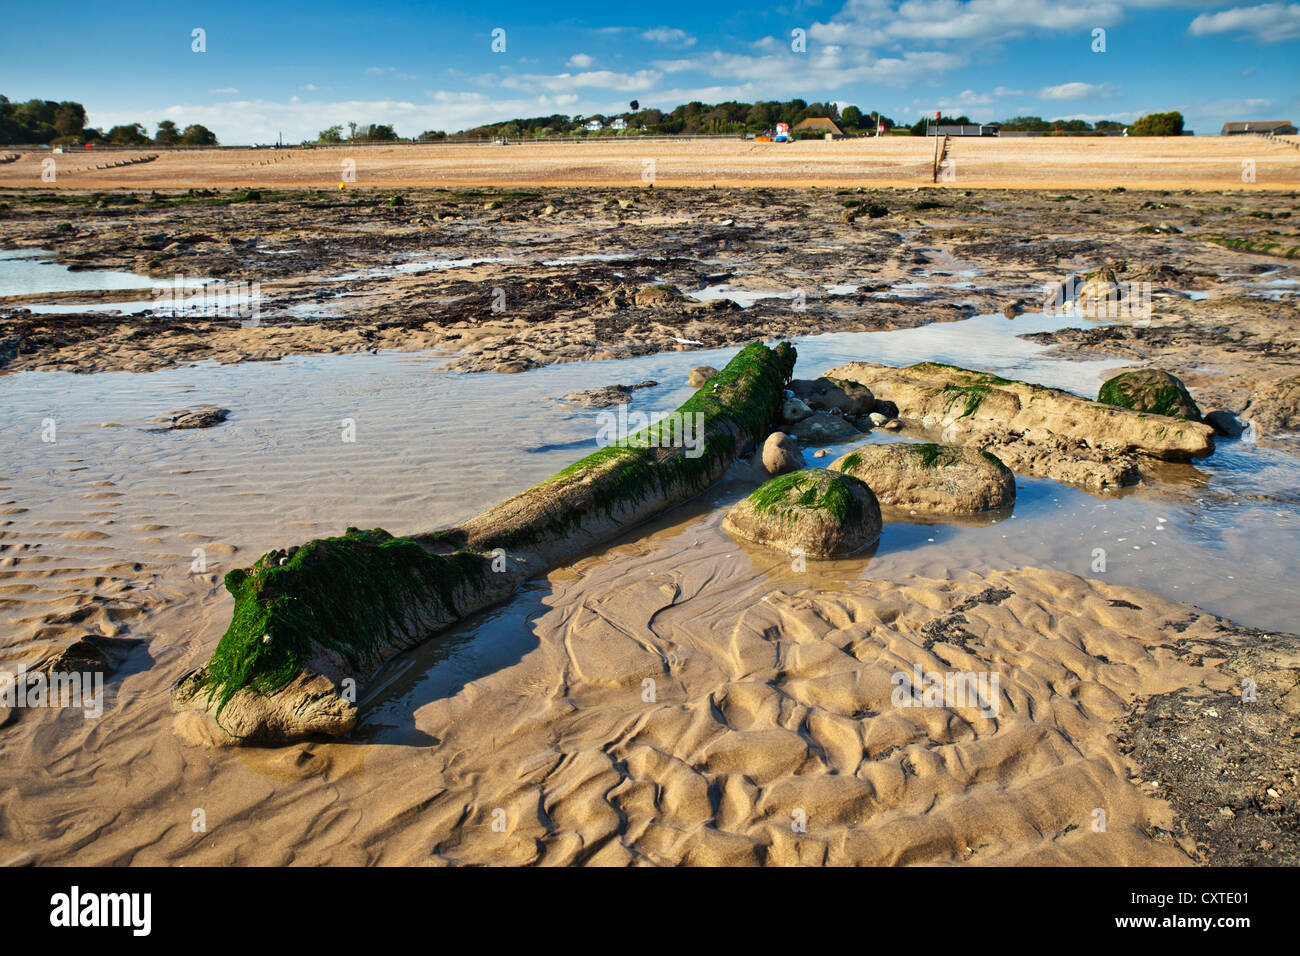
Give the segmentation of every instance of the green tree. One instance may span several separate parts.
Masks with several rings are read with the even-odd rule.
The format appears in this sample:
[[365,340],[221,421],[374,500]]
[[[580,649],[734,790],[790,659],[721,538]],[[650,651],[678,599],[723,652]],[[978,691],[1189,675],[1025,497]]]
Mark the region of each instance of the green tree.
[[850,105],[845,108],[841,114],[843,128],[856,130],[862,128],[864,119],[862,112],[856,105]]
[[106,138],[110,144],[121,146],[136,146],[148,144],[150,141],[142,124],[137,123],[114,126],[108,131]]
[[217,146],[218,142],[216,135],[202,125],[192,124],[185,128],[181,136],[181,145],[190,146]]
[[1176,110],[1162,113],[1154,113],[1143,116],[1130,127],[1130,135],[1137,136],[1182,136],[1184,121],[1182,114]]
[[170,120],[163,120],[158,123],[157,131],[154,138],[155,142],[164,146],[176,146],[180,141],[181,137],[181,133],[177,128],[175,123]]
[[341,125],[335,125],[319,132],[317,141],[321,143],[340,143],[343,141]]

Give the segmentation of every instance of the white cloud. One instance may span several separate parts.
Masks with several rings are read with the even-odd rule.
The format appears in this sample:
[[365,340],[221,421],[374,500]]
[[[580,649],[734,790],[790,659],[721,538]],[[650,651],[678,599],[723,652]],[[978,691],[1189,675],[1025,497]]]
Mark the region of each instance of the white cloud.
[[640,33],[641,39],[674,47],[689,47],[694,45],[697,41],[695,37],[680,29],[664,27],[659,27]]
[[1214,13],[1200,14],[1189,24],[1188,33],[1194,36],[1205,36],[1229,33],[1246,33],[1258,42],[1268,44],[1300,38],[1300,4],[1266,3],[1248,7],[1237,7]]
[[963,55],[934,51],[911,51],[888,57],[868,57],[863,50],[846,51],[837,45],[810,48],[807,54],[786,53],[755,56],[715,52],[671,61],[655,61],[654,66],[667,74],[696,71],[725,80],[761,84],[763,99],[785,94],[804,96],[811,89],[834,91],[853,84],[880,83],[899,85],[933,79],[938,73],[965,65],[966,59]]
[[585,88],[600,88],[625,92],[640,92],[651,89],[662,78],[662,73],[655,70],[640,70],[633,73],[618,73],[606,70],[565,73],[552,75],[534,74],[508,75],[498,80],[500,87],[512,90],[562,92]]
[[586,69],[592,66],[595,61],[593,57],[584,53],[576,53],[569,58],[565,65],[573,68]]
[[1086,0],[1080,3],[1067,0],[904,0],[896,4],[890,0],[850,0],[828,23],[814,23],[809,29],[809,36],[818,41],[867,46],[880,43],[881,38],[940,41],[965,40],[1003,40],[1034,32],[1066,32],[1114,25],[1124,20],[1124,6],[1117,0]]
[[1070,82],[1059,85],[1044,87],[1038,91],[1037,96],[1044,100],[1067,100],[1115,96],[1116,92],[1114,87],[1109,84],[1102,84],[1098,85],[1081,82]]
[[990,104],[993,98],[988,94],[977,93],[972,90],[965,90],[956,97],[941,99],[937,105],[943,108],[977,106]]

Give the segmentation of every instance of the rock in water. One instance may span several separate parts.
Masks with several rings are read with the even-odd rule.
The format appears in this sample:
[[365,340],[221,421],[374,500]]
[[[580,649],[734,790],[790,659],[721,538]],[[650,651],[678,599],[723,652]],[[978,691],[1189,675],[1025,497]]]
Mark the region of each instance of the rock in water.
[[829,465],[830,470],[856,477],[868,483],[883,506],[909,510],[922,515],[967,515],[1011,505],[1015,498],[1015,476],[995,455],[972,448],[932,444],[890,443],[865,445],[840,457]]
[[1293,376],[1288,378],[1264,384],[1254,390],[1248,412],[1249,418],[1265,432],[1300,430],[1300,376]]
[[[899,368],[856,362],[831,370],[827,376],[865,382],[879,398],[878,406],[891,401],[909,424],[939,430],[944,443],[987,447],[1014,470],[1078,484],[1079,476],[1061,472],[1047,462],[1012,461],[1008,456],[1037,457],[1040,452],[1052,452],[1053,462],[1086,458],[1085,471],[1095,471],[1094,465],[1134,454],[1169,460],[1184,460],[1214,453],[1213,427],[1085,400],[1060,390],[1002,378],[992,374],[930,362]],[[1113,480],[1108,476],[1097,487]],[[1127,469],[1136,472],[1131,462]]]
[[819,411],[800,421],[790,429],[790,434],[806,444],[832,444],[846,441],[863,432],[843,418]]
[[187,429],[212,427],[225,421],[230,414],[230,410],[213,406],[206,406],[176,413],[172,416],[169,427],[173,429]]
[[787,396],[783,402],[780,415],[783,423],[794,424],[802,421],[812,415],[812,409],[800,399],[794,396]]
[[880,508],[873,491],[863,482],[851,476],[822,469],[805,469],[772,479],[730,509],[723,521],[723,527],[730,535],[786,553],[800,552],[809,556],[828,556],[852,553],[872,543],[880,534],[882,523]]
[[712,377],[717,374],[717,369],[710,366],[699,366],[691,369],[688,376],[688,386],[696,388],[700,388]]
[[790,390],[813,410],[829,412],[837,408],[844,416],[857,417],[875,410],[875,399],[871,389],[854,382],[823,377],[815,380],[791,380]]
[[1121,373],[1107,380],[1100,389],[1098,396],[1100,402],[1141,412],[1200,422],[1201,412],[1181,381],[1174,376],[1160,369],[1148,368]]
[[795,440],[785,433],[775,431],[766,439],[762,450],[761,459],[764,470],[770,475],[776,476],[805,468],[806,462]]
[[625,404],[632,400],[631,391],[657,386],[658,382],[647,380],[637,384],[617,384],[570,393],[564,396],[561,401],[566,404],[587,407],[599,408]]
[[1216,409],[1205,414],[1203,421],[1214,428],[1217,434],[1231,438],[1239,438],[1244,432],[1246,426],[1232,412],[1222,409]]

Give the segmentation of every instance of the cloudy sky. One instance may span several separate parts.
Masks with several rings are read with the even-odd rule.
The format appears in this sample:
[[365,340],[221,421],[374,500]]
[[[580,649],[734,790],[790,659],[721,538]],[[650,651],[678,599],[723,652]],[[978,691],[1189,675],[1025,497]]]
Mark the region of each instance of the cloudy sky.
[[[74,99],[87,105],[92,126],[141,121],[152,130],[160,119],[205,123],[226,143],[300,141],[337,122],[390,123],[405,137],[431,128],[451,131],[518,116],[626,111],[629,100],[669,110],[682,102],[803,98],[858,105],[909,122],[938,108],[986,121],[1017,115],[1130,121],[1147,112],[1179,109],[1197,133],[1214,133],[1226,119],[1300,119],[1300,3],[1231,4],[1193,0],[806,0],[738,11],[735,3],[671,0],[648,4],[497,2],[462,4],[325,0],[292,8],[271,2],[185,4],[67,0],[56,7],[26,2],[8,5],[0,41],[0,92],[12,99]],[[202,30],[204,52],[195,52],[194,30]]]

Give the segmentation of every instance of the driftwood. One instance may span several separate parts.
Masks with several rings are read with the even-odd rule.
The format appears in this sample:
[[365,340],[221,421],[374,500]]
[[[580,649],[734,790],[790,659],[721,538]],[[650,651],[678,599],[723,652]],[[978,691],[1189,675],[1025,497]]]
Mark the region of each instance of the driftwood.
[[341,735],[357,725],[357,691],[385,661],[474,613],[509,598],[521,582],[612,538],[697,494],[720,479],[732,462],[762,440],[774,419],[793,370],[796,353],[787,343],[771,349],[757,342],[746,347],[673,414],[641,431],[623,437],[470,521],[444,530],[397,539],[383,530],[350,529],[343,535],[264,555],[252,567],[229,572],[224,583],[235,599],[232,621],[209,662],[179,680],[172,693],[173,709],[200,714],[207,743],[275,745],[319,734]]

